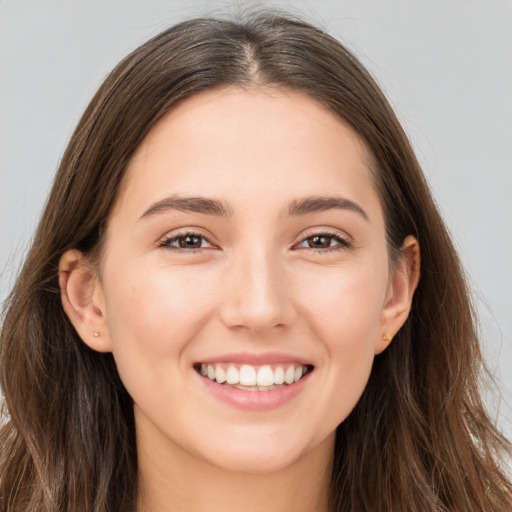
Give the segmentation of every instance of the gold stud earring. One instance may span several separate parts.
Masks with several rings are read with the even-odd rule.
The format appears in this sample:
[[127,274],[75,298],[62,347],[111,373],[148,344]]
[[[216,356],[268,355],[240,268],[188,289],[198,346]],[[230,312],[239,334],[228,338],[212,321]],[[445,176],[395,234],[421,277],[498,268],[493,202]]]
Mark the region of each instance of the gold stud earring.
[[384,335],[382,336],[382,340],[388,342],[388,343],[392,341],[393,337],[392,336]]
[[99,337],[100,335],[100,333],[98,332],[94,332],[93,335],[95,337]]

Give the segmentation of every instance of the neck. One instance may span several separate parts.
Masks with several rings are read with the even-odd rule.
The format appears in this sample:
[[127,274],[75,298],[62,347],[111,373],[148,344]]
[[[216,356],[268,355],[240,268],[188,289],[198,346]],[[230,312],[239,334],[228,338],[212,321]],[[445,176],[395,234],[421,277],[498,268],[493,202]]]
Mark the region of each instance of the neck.
[[314,450],[285,468],[268,473],[244,473],[228,471],[203,460],[198,459],[172,443],[163,451],[138,439],[139,455],[139,495],[137,512],[185,512],[201,510],[221,510],[225,512],[260,512],[264,510],[270,512],[326,512],[328,508],[328,496],[331,477],[334,448],[334,433]]

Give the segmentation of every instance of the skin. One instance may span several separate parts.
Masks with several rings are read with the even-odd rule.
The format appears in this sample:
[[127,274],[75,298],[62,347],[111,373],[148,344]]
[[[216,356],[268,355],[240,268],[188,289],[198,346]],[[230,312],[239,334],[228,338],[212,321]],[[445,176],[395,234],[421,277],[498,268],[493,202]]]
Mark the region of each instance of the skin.
[[[369,169],[370,156],[356,133],[312,99],[295,91],[225,89],[201,93],[178,106],[158,123],[135,152],[109,221],[104,255],[99,268],[93,271],[78,251],[68,251],[61,259],[61,283],[64,307],[84,342],[96,350],[113,352],[123,382],[134,400],[141,488],[139,510],[171,510],[325,511],[336,427],[349,415],[365,388],[375,355],[383,351],[406,319],[419,276],[419,253],[417,241],[410,237],[405,240],[400,260],[391,266],[386,245],[383,211]],[[228,353],[258,354],[276,351],[307,360],[314,368],[300,394],[278,408],[262,411],[248,411],[221,401],[206,390],[193,364]],[[176,195],[213,198],[223,202],[232,214],[223,216],[164,208],[144,215],[157,202]],[[339,208],[289,216],[289,203],[311,196],[335,196],[347,199],[361,208]],[[176,248],[185,230],[198,234],[199,248]],[[314,234],[324,234],[322,248],[312,244]]]

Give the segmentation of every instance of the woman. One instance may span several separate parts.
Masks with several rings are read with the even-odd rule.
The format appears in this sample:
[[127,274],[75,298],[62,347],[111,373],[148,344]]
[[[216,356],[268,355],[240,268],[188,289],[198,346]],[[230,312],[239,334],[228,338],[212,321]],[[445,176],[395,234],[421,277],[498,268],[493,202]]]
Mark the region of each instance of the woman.
[[105,81],[84,114],[65,153],[29,255],[9,300],[2,331],[1,360],[2,382],[9,418],[1,432],[0,494],[2,511],[59,510],[183,510],[426,511],[506,511],[512,506],[512,489],[499,462],[509,447],[486,416],[478,390],[481,360],[468,292],[456,254],[410,146],[391,108],[367,72],[337,41],[304,22],[274,13],[234,22],[199,18],[170,28],[126,57]]

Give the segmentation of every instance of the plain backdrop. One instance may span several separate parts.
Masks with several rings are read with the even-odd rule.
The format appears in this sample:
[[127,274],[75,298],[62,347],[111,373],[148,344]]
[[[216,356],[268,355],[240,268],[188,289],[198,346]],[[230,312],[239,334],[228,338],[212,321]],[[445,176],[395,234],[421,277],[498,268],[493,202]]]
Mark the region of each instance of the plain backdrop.
[[[487,362],[498,379],[501,391],[488,402],[508,436],[512,436],[512,1],[476,0],[321,1],[268,2],[306,17],[340,39],[359,56],[383,88],[406,128],[466,267],[481,320],[482,335]],[[194,15],[231,13],[255,2],[119,0],[0,0],[0,301],[5,299],[27,248],[61,156],[78,118],[106,74],[126,53],[171,24]]]

